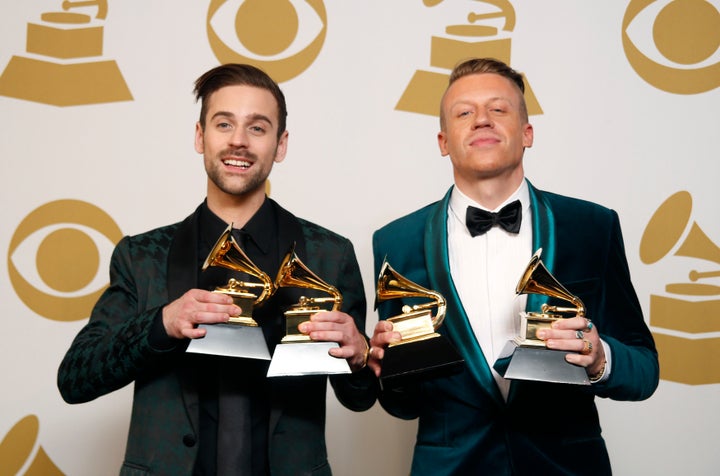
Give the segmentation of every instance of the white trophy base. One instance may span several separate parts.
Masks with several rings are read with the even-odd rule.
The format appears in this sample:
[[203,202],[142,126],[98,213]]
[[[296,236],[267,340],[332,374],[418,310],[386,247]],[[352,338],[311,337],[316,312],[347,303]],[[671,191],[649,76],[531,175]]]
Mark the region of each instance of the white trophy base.
[[318,375],[327,374],[347,374],[351,373],[350,367],[345,359],[334,357],[328,354],[329,349],[340,346],[334,342],[305,342],[301,343],[282,343],[277,345],[271,361],[267,377]]

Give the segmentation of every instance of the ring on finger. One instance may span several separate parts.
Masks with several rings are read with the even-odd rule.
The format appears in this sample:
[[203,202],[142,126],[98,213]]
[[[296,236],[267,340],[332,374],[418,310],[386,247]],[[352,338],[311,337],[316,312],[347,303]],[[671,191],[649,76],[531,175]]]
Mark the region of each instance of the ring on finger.
[[587,323],[586,325],[585,332],[590,332],[593,328],[594,326],[591,320],[589,319],[587,319]]
[[577,339],[583,339],[584,337],[583,331],[577,329],[575,335]]
[[581,350],[581,354],[586,355],[590,354],[593,348],[592,342],[588,340],[583,340],[583,349]]

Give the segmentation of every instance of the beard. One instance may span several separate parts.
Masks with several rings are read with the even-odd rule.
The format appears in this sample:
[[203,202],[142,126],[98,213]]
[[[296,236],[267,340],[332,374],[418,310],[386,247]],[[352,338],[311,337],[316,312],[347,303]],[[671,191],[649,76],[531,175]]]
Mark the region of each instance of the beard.
[[[207,176],[217,188],[228,195],[239,196],[246,195],[260,188],[264,189],[266,180],[270,173],[271,167],[266,170],[261,165],[262,161],[254,154],[248,151],[242,151],[226,150],[218,154],[217,157],[209,161],[205,160],[205,165]],[[246,159],[253,164],[250,171],[242,177],[228,175],[224,173],[221,157],[227,157],[229,156]]]

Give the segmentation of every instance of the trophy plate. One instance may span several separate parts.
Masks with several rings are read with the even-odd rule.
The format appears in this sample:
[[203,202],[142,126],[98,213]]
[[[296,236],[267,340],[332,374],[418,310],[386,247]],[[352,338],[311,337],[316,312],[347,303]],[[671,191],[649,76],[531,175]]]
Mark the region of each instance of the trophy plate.
[[219,324],[202,325],[198,326],[207,330],[206,335],[202,338],[191,340],[186,352],[244,358],[267,360],[271,359],[261,327],[227,323],[217,323]]
[[314,342],[294,342],[277,344],[268,370],[267,377],[297,376],[332,374],[347,374],[352,373],[346,359],[330,356],[328,351],[339,346],[336,342]]
[[521,346],[514,340],[507,343],[493,367],[502,377],[509,379],[539,381],[568,384],[585,385],[591,384],[585,368],[570,363],[565,360],[565,356],[570,352],[549,349],[533,345],[527,346]]

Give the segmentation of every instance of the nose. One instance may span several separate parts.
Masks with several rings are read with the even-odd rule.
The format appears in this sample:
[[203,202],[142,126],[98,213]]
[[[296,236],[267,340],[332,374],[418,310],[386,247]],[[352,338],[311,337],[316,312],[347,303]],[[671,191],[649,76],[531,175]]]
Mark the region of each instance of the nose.
[[239,127],[234,129],[230,137],[230,144],[234,147],[242,147],[247,146],[247,132],[243,127]]
[[475,120],[473,124],[473,129],[488,127],[493,128],[493,123],[490,116],[485,109],[479,109],[475,116]]

